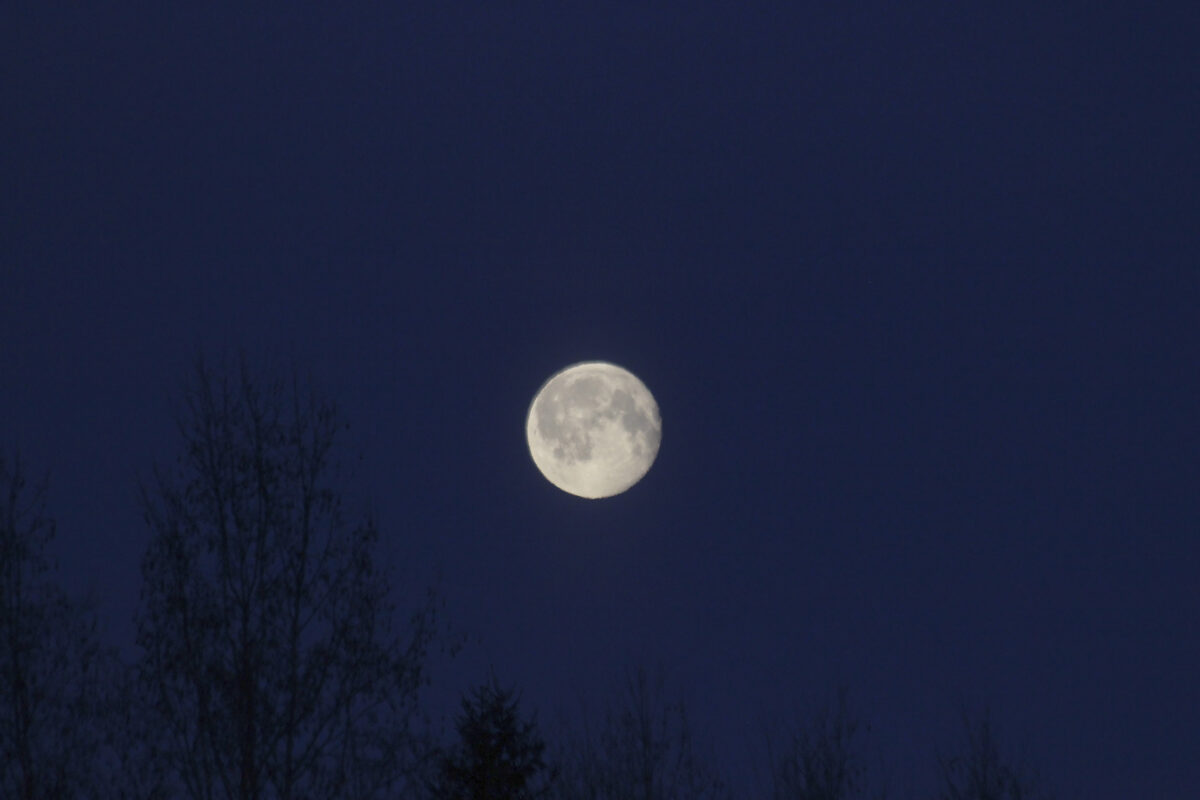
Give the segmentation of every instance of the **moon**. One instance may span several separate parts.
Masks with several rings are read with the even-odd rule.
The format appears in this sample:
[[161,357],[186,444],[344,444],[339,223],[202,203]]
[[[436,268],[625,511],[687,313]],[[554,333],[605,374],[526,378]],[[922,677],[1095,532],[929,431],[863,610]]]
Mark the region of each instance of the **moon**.
[[535,465],[552,484],[566,492],[588,499],[609,497],[626,491],[644,476],[655,460],[661,440],[661,420],[658,407],[651,393],[637,377],[623,368],[607,362],[595,361],[574,364],[553,375],[537,392],[529,408],[526,429],[529,450]]

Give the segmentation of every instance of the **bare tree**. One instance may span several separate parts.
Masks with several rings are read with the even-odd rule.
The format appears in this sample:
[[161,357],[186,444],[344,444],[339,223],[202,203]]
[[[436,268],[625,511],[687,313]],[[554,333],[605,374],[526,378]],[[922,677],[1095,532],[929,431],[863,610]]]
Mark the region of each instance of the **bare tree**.
[[333,406],[293,376],[290,380],[252,375],[244,356],[235,369],[218,372],[199,361],[178,421],[185,447],[175,470],[156,470],[154,486],[143,490],[144,513],[153,535],[143,562],[143,593],[137,623],[141,678],[161,733],[160,759],[183,794],[194,799],[376,798],[402,791],[424,749],[416,704],[435,625],[433,597],[413,614],[403,631],[394,626],[388,582],[372,560],[379,533],[371,515],[345,519],[332,453],[341,424]]
[[964,733],[963,750],[957,755],[939,758],[942,786],[938,796],[941,800],[1047,800],[1052,796],[1042,788],[1039,778],[1032,769],[1018,765],[1015,759],[1002,753],[988,711],[973,719],[965,710],[962,715]]
[[94,796],[108,800],[164,800],[172,796],[166,772],[159,758],[160,750],[156,722],[148,694],[138,680],[137,670],[113,658],[105,684],[105,700],[104,719],[106,732],[101,771],[101,790]]
[[650,676],[640,668],[627,675],[623,690],[597,727],[593,728],[585,717],[580,728],[570,735],[558,755],[558,766],[561,771],[554,796],[559,800],[714,800],[730,797],[730,792],[711,765],[696,752],[690,723],[683,702],[665,699],[663,675]]
[[54,581],[54,569],[47,552],[56,528],[45,508],[45,482],[29,490],[19,455],[9,461],[0,452],[0,798],[30,800],[36,798],[97,796],[102,786],[101,764],[106,744],[105,683],[116,656],[99,645],[92,605],[69,597]]
[[775,800],[849,800],[876,795],[867,787],[867,770],[861,751],[862,725],[849,709],[846,689],[840,689],[833,703],[822,706],[809,718],[791,727],[777,726],[768,736],[767,749],[770,768],[771,796]]

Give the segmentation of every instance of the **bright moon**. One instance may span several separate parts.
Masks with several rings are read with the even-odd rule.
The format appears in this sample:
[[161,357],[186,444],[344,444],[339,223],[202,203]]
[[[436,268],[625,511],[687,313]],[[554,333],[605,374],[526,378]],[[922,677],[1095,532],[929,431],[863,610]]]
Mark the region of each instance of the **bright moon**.
[[530,407],[527,420],[527,439],[533,461],[545,477],[558,488],[584,498],[608,497],[625,491],[641,479],[655,460],[661,439],[661,420],[657,404],[646,386],[627,370],[607,362],[585,362],[570,366],[551,377],[539,390]]

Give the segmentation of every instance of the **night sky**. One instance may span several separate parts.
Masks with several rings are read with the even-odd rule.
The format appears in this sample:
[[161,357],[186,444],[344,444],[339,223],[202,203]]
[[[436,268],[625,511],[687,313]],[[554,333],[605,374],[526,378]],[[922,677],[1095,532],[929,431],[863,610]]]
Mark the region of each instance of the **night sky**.
[[[898,789],[930,787],[937,750],[955,742],[961,706],[990,707],[1006,741],[1026,752],[1064,796],[1185,798],[1200,784],[1200,431],[1198,12],[1181,2],[1172,15],[1134,3],[1085,6],[873,3],[798,10],[613,2],[598,4],[290,4],[284,9],[222,13],[198,3],[126,13],[29,4],[0,18],[0,442],[48,479],[62,581],[96,593],[105,640],[132,657],[141,557],[150,537],[138,507],[138,484],[181,449],[170,411],[198,354],[234,354],[311,373],[352,425],[342,441],[350,500],[376,508],[384,531],[379,559],[407,597],[437,580],[450,624],[471,636],[464,653],[434,674],[433,697],[451,697],[492,670],[547,721],[605,693],[630,665],[661,666],[737,784],[748,774],[764,720],[847,689]],[[589,502],[557,490],[536,471],[524,443],[525,411],[540,384],[568,363],[600,359],[626,366],[653,391],[663,415],[663,445],[653,469],[625,495]]]

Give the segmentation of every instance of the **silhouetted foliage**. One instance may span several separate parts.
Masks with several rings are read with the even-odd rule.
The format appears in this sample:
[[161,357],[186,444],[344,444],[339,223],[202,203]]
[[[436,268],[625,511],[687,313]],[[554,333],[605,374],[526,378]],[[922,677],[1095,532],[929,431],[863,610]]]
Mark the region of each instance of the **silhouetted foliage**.
[[957,755],[939,758],[943,786],[938,795],[941,800],[1049,800],[1050,795],[1043,790],[1032,770],[1018,766],[1012,758],[1001,753],[989,714],[985,713],[976,720],[963,712],[964,750]]
[[175,797],[169,790],[167,774],[159,758],[158,734],[149,697],[138,679],[136,670],[117,663],[106,684],[107,712],[105,716],[107,732],[103,774],[105,787],[96,797],[114,800],[164,800]]
[[218,374],[199,361],[178,421],[185,445],[176,470],[156,470],[154,486],[143,490],[144,515],[154,535],[143,560],[143,593],[137,623],[142,688],[149,693],[152,719],[160,731],[158,754],[178,792],[191,798],[389,798],[409,784],[416,761],[429,755],[416,704],[435,624],[432,601],[417,611],[403,633],[394,631],[388,584],[372,560],[380,531],[369,515],[346,521],[331,454],[341,425],[333,406],[299,381],[252,375],[243,358],[235,370]]
[[558,754],[561,772],[554,795],[559,800],[711,800],[730,797],[730,793],[714,769],[695,752],[691,729],[684,704],[665,700],[661,674],[652,678],[640,667],[627,676],[622,694],[608,710],[598,728],[593,729],[586,720]]
[[59,797],[93,797],[103,795],[106,777],[102,762],[108,750],[106,686],[117,663],[114,654],[99,645],[95,615],[89,604],[68,597],[53,580],[55,571],[46,551],[55,534],[55,524],[45,511],[45,483],[28,489],[19,455],[9,460],[0,452],[0,798],[28,800]]
[[845,689],[839,691],[835,703],[820,708],[813,717],[791,728],[781,728],[768,737],[768,756],[770,764],[771,796],[774,800],[846,800],[870,796],[867,786],[867,770],[860,751],[860,723],[849,711]]
[[518,711],[518,700],[511,691],[502,689],[493,681],[475,689],[463,702],[456,724],[458,742],[442,756],[432,795],[437,800],[532,800],[548,796],[551,773],[544,756],[546,746],[533,719],[522,719]]

